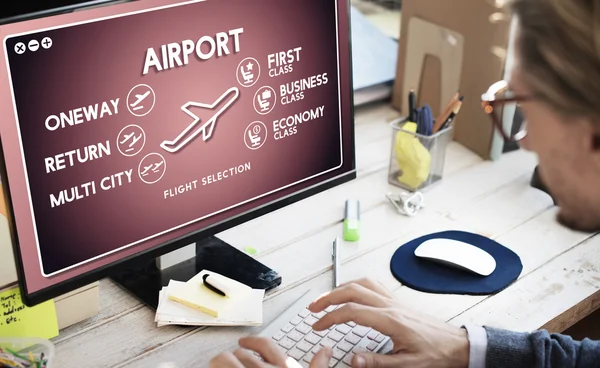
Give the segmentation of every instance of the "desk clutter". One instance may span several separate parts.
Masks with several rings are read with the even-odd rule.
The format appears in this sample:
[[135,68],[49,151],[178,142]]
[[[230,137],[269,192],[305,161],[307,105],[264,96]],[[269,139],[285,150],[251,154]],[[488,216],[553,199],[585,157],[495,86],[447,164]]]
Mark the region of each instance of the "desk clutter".
[[434,117],[430,106],[426,104],[420,107],[416,107],[416,98],[413,90],[409,94],[409,113],[407,117],[396,120],[391,123],[393,131],[388,179],[389,183],[410,191],[416,191],[424,188],[442,179],[447,144],[452,140],[451,131],[455,120],[462,106],[464,97],[457,92],[451,99],[438,117]]
[[49,341],[45,339],[35,338],[0,338],[0,367],[21,368],[51,368],[54,354],[54,345]]
[[263,320],[262,305],[265,291],[261,289],[253,289],[239,282],[214,272],[204,270],[186,282],[172,280],[160,291],[159,302],[155,317],[155,321],[159,327],[170,325],[208,326],[256,326],[261,325]]

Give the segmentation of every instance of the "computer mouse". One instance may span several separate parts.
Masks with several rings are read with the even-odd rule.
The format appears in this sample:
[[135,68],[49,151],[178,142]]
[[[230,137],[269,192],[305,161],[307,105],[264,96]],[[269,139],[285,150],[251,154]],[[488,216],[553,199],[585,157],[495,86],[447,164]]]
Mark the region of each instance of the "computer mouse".
[[488,276],[493,273],[496,267],[496,261],[490,254],[483,250],[470,244],[452,239],[440,238],[436,238],[427,240],[420,244],[414,251],[415,256],[465,271],[482,276]]

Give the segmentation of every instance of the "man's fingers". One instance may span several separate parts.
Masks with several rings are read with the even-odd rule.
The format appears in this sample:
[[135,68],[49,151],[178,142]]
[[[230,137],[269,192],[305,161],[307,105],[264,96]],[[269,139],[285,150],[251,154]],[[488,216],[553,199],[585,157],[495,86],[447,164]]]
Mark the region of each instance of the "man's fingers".
[[260,360],[249,351],[247,350],[239,349],[234,352],[234,356],[240,361],[245,368],[260,368],[265,366]]
[[354,283],[358,284],[379,294],[383,296],[391,299],[395,299],[395,295],[380,282],[369,278],[362,278],[356,280],[341,284],[340,287],[343,286]]
[[212,359],[209,365],[210,368],[245,368],[233,354],[229,352],[225,352]]
[[362,353],[354,356],[352,360],[352,368],[400,368],[405,367],[399,360],[400,356],[398,355],[372,354],[374,353]]
[[390,306],[390,300],[387,298],[357,283],[351,283],[344,286],[341,286],[332,291],[321,296],[315,301],[311,303],[308,309],[313,312],[317,313],[332,305],[339,305],[347,303],[354,303],[374,307],[382,308]]
[[324,347],[319,350],[317,354],[315,354],[310,363],[310,364],[309,368],[325,368],[329,367],[329,362],[332,356],[332,352],[331,348],[327,347]]
[[260,354],[265,361],[273,365],[278,366],[285,366],[286,357],[280,349],[274,344],[272,340],[261,337],[251,336],[240,338],[239,343],[240,347],[250,350],[254,351]]
[[348,303],[322,317],[321,319],[313,324],[313,329],[317,331],[322,331],[332,326],[352,321],[360,325],[370,327],[389,335],[393,326],[390,326],[390,320],[388,316],[387,310],[353,303]]

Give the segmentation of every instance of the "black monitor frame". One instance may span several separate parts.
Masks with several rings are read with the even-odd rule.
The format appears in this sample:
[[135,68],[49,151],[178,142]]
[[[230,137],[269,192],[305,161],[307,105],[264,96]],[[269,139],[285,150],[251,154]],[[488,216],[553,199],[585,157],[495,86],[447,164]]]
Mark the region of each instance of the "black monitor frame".
[[[198,243],[219,233],[307,198],[353,180],[357,178],[356,159],[356,149],[352,153],[352,164],[353,170],[262,206],[194,232],[189,233],[171,241],[127,257],[58,283],[38,292],[30,293],[26,292],[25,274],[21,264],[21,253],[14,215],[14,210],[10,194],[10,187],[7,179],[7,171],[4,156],[4,149],[0,139],[0,176],[2,184],[2,190],[7,208],[7,216],[16,267],[23,303],[28,306],[32,306],[67,293],[105,278],[118,274],[119,270],[135,263],[146,262],[194,243]],[[350,107],[350,130],[351,142],[355,142],[355,112],[353,86],[352,34],[351,29],[351,5],[350,0],[346,0],[347,4],[348,37],[349,85],[351,90],[349,103]],[[97,0],[84,3],[88,5],[113,2],[114,0]]]
[[[9,6],[18,8],[15,15],[13,15],[6,17],[0,17],[0,25],[25,21],[62,14],[93,7],[111,5],[125,2],[136,1],[138,0],[72,0],[68,1],[48,0],[43,0],[45,1],[36,2],[34,6],[30,6],[28,7],[21,4],[11,5]],[[8,2],[8,0],[3,1]],[[20,2],[24,0],[19,0]]]

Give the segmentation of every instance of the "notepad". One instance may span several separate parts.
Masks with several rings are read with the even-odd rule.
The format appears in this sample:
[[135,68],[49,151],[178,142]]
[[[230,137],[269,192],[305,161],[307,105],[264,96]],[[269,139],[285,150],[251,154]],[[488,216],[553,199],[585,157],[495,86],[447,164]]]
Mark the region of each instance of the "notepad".
[[155,321],[159,327],[170,325],[220,326],[258,326],[262,324],[263,317],[262,308],[262,303],[264,296],[264,290],[257,289],[251,291],[243,307],[231,309],[222,312],[219,318],[214,317],[199,310],[177,302],[169,298],[169,292],[170,288],[177,289],[185,283],[171,280],[167,287],[163,288],[159,295],[159,303],[155,317]]
[[[195,308],[205,313],[217,318],[222,317],[222,314],[228,311],[238,309],[250,298],[254,295],[253,289],[246,285],[216,273],[204,270],[187,282],[179,284],[173,284],[173,288],[169,287],[169,298],[174,301],[178,302],[192,308]],[[212,277],[216,277],[231,291],[229,296],[223,296],[211,290],[204,284],[202,276],[208,274]]]
[[[253,289],[234,280],[208,270],[204,270],[187,282],[172,280],[159,292],[159,301],[155,319],[159,327],[169,325],[224,326],[257,326],[262,324],[262,305],[265,291],[261,289]],[[221,286],[226,286],[228,296],[220,295],[204,285],[203,278],[208,273],[212,279],[217,279]]]

